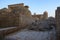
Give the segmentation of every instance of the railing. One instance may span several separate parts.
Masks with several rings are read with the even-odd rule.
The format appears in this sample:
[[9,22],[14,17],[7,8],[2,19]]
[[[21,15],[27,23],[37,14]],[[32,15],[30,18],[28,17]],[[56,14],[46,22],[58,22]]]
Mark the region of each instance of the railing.
[[1,36],[5,36],[9,34],[13,33],[21,29],[17,27],[7,27],[9,28],[4,28],[0,29],[0,34]]

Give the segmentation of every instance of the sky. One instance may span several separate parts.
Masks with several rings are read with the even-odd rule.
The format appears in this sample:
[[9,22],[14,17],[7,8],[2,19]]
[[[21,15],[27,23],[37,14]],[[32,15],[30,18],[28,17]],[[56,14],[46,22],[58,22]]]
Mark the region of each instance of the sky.
[[43,14],[44,11],[47,11],[48,13],[49,18],[51,16],[55,17],[55,10],[58,9],[56,8],[60,6],[60,0],[0,0],[0,9],[5,8],[6,7],[7,9],[8,5],[15,4],[24,3],[24,5],[28,5],[29,7],[29,9],[33,15],[35,13],[38,14]]

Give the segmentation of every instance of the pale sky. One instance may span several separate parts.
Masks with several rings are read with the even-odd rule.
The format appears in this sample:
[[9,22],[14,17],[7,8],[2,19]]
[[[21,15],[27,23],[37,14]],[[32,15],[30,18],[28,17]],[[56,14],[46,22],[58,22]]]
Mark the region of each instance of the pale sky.
[[24,3],[26,5],[28,5],[30,10],[32,14],[36,13],[37,14],[43,14],[44,11],[48,11],[48,16],[53,16],[54,18],[55,14],[55,11],[58,6],[60,6],[60,0],[0,0],[0,9],[6,7],[8,7],[8,5],[13,4]]

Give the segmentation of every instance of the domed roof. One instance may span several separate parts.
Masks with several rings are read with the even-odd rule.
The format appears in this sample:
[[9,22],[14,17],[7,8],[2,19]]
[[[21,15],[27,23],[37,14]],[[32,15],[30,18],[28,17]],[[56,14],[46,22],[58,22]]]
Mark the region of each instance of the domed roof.
[[46,10],[44,13],[48,13]]
[[29,8],[30,7],[26,5],[25,8]]

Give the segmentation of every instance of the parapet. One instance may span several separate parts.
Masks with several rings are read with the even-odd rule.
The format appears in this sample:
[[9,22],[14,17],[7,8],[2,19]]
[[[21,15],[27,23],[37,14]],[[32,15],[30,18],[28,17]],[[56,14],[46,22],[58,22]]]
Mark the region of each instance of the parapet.
[[19,3],[21,4],[16,4],[8,5],[8,8],[13,7],[20,6],[24,6],[24,3]]

